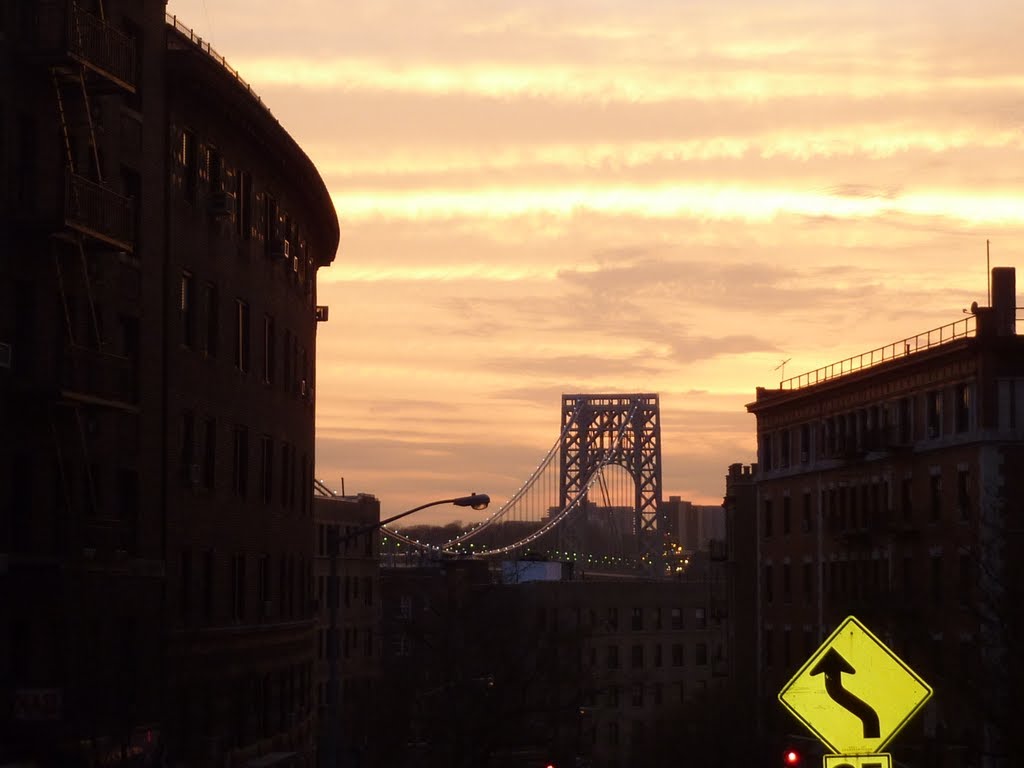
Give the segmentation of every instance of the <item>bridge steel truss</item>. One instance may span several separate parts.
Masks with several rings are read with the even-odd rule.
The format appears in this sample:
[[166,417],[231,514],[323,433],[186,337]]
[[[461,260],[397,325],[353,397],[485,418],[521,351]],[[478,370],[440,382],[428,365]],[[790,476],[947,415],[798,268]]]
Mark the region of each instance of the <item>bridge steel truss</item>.
[[655,394],[573,394],[562,396],[562,411],[560,457],[560,506],[564,509],[568,503],[586,492],[595,470],[608,464],[617,464],[626,470],[634,480],[634,528],[637,536],[638,554],[654,566],[661,561],[663,542],[658,534],[664,525],[658,513],[661,507],[662,481],[659,396]]

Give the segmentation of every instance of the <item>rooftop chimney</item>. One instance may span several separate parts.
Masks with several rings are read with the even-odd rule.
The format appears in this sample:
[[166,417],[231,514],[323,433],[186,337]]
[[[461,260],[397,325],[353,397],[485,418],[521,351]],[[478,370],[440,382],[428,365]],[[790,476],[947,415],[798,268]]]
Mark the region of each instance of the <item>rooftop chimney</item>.
[[996,334],[1001,336],[1015,335],[1016,293],[1015,284],[1015,269],[1011,267],[994,267],[991,274],[992,286],[992,308],[995,318]]

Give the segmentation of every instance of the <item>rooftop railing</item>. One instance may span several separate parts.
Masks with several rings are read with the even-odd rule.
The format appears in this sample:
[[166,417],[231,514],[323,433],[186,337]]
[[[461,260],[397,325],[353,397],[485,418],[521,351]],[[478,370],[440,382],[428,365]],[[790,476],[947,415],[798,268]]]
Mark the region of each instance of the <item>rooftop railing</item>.
[[213,49],[209,42],[205,41],[190,28],[182,24],[175,15],[165,14],[166,23],[189,40],[193,44],[208,55],[224,68],[239,84],[243,86],[252,97],[272,116],[271,111],[249,84],[241,77],[240,73],[227,62],[226,58]]
[[818,384],[900,358],[904,358],[919,352],[946,344],[956,340],[975,336],[977,329],[976,316],[970,315],[960,320],[892,343],[799,375],[780,381],[779,390],[793,390]]

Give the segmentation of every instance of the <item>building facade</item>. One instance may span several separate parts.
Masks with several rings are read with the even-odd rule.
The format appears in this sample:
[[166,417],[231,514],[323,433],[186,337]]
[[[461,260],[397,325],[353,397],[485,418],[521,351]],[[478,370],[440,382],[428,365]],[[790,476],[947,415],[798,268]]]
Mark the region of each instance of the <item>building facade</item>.
[[168,764],[242,764],[263,754],[311,755],[313,638],[311,509],[317,269],[332,262],[339,226],[327,191],[313,164],[243,80],[206,43],[166,14],[163,1],[5,3],[0,13],[0,163],[5,181],[1,206],[11,237],[0,258],[0,431],[13,437],[0,447],[0,756],[61,765],[84,759],[112,765],[161,751]]
[[[373,737],[379,705],[379,685],[381,677],[380,618],[380,535],[374,527],[380,522],[380,501],[372,495],[363,493],[353,496],[338,495],[317,480],[313,508],[316,537],[314,575],[317,596],[316,633],[315,704],[318,714],[318,742],[322,745],[333,736],[335,753],[343,755],[349,764],[374,765],[378,745]],[[329,707],[332,677],[339,699],[333,717]],[[331,638],[336,637],[332,660]],[[331,559],[336,542],[337,554]]]
[[[758,459],[756,510],[749,522],[757,525],[759,678],[761,699],[768,702],[844,616],[855,614],[931,684],[936,696],[890,747],[908,765],[946,766],[996,765],[1010,753],[1011,721],[1021,671],[1010,653],[1020,639],[1020,537],[1024,476],[1024,421],[1018,413],[1024,392],[1024,341],[1015,331],[1016,291],[1012,268],[995,268],[992,275],[992,307],[976,306],[960,321],[784,382],[779,389],[761,389],[747,409],[757,417]],[[782,738],[803,729],[774,705],[764,713],[766,732]]]

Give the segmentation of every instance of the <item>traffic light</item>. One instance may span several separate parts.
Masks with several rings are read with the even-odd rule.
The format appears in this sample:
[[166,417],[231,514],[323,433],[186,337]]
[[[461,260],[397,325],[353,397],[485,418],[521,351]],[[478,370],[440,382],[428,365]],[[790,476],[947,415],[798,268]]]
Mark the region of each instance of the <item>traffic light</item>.
[[796,768],[802,764],[802,755],[797,749],[789,748],[783,753],[783,763],[786,768]]

